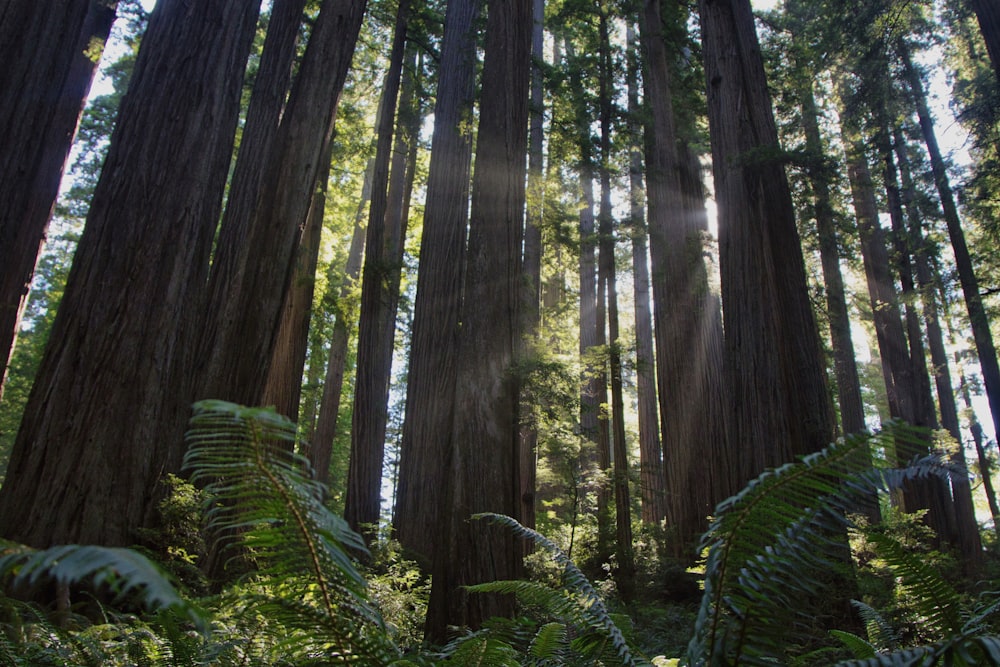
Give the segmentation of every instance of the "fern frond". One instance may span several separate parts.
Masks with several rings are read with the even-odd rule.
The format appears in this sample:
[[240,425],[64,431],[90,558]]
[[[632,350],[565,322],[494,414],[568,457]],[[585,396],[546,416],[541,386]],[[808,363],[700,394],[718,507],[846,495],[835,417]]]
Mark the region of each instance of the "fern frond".
[[898,648],[899,641],[894,629],[877,610],[865,603],[857,600],[852,600],[851,604],[857,611],[866,629],[869,642],[879,651],[888,652]]
[[924,431],[896,424],[875,435],[856,434],[796,462],[764,473],[736,495],[719,504],[713,522],[703,539],[703,549],[708,549],[703,599],[688,652],[690,665],[743,664],[770,664],[783,658],[788,646],[809,636],[806,630],[812,615],[802,602],[817,593],[818,574],[843,566],[846,552],[845,525],[847,512],[879,490],[895,488],[904,481],[948,471],[937,458],[922,459],[900,471],[871,468],[872,448],[918,448],[924,441]]
[[839,641],[858,659],[866,659],[875,657],[877,652],[875,646],[864,639],[852,633],[838,630],[830,630],[830,635]]
[[[607,642],[608,650],[601,652],[611,656],[624,667],[631,667],[639,664],[600,596],[587,578],[556,544],[538,532],[524,526],[512,518],[505,515],[489,513],[473,514],[473,520],[484,520],[506,527],[519,537],[531,540],[538,546],[549,552],[557,563],[563,567],[562,587],[573,595],[568,598],[558,598],[558,600],[570,600],[576,602],[569,609],[560,605],[561,616],[573,618],[582,626],[581,631],[598,630],[597,635]],[[538,594],[536,587],[518,587],[515,582],[502,582],[501,586],[511,586],[507,592],[515,593],[531,591],[532,594]],[[549,598],[549,602],[557,602],[557,598]]]
[[346,522],[323,506],[324,487],[313,479],[307,459],[295,453],[296,426],[270,409],[249,408],[221,401],[197,402],[186,438],[188,446],[184,467],[192,471],[192,482],[204,485],[210,503],[206,513],[209,526],[216,534],[232,535],[251,556],[260,576],[276,594],[256,600],[260,608],[266,607],[276,620],[290,629],[307,628],[318,641],[306,647],[297,664],[307,664],[315,647],[327,662],[381,664],[399,656],[397,650],[390,644],[381,615],[368,598],[366,584],[349,553],[367,553],[362,539],[347,526]]
[[176,609],[201,628],[205,628],[205,616],[203,611],[180,596],[166,573],[146,557],[131,549],[81,545],[61,545],[39,550],[5,540],[0,540],[0,578],[8,579],[10,585],[16,587],[26,586],[33,587],[42,582],[51,581],[67,586],[87,581],[95,587],[103,587],[121,598],[130,597],[152,610],[167,608]]

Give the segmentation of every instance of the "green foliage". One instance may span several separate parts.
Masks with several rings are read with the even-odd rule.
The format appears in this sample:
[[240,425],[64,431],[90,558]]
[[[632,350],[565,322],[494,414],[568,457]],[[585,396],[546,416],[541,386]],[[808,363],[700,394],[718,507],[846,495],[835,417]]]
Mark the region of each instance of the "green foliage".
[[[618,664],[628,667],[642,663],[634,656],[622,633],[601,597],[587,578],[556,544],[544,536],[507,516],[486,513],[474,515],[474,519],[500,524],[545,550],[562,569],[561,584],[558,588],[542,583],[527,581],[498,581],[467,587],[471,593],[499,593],[515,595],[523,605],[539,609],[546,616],[556,620],[540,627],[531,642],[531,655],[536,665],[565,664],[565,656],[572,655],[585,660],[601,660],[603,664]],[[474,635],[472,641],[480,641],[479,636]]]
[[[702,542],[708,553],[705,568],[705,592],[688,654],[690,665],[772,664],[789,661],[799,647],[811,640],[809,628],[816,601],[830,605],[830,589],[821,587],[824,572],[841,569],[845,565],[847,512],[874,493],[898,488],[903,482],[923,476],[948,472],[934,457],[918,460],[903,470],[871,468],[871,448],[918,446],[922,433],[896,424],[875,436],[854,435],[800,461],[765,473],[717,508],[717,516]],[[911,570],[911,576],[920,585],[931,585],[924,571]],[[958,651],[963,644],[958,639],[941,644],[941,651]],[[931,599],[944,594],[934,587],[927,592]]]
[[244,407],[219,401],[197,402],[187,435],[188,449],[184,465],[193,470],[192,482],[203,484],[211,499],[206,512],[210,532],[230,539],[230,546],[239,546],[254,564],[255,577],[268,582],[268,589],[253,600],[257,610],[295,636],[299,665],[321,658],[328,662],[386,664],[397,650],[389,641],[383,619],[368,597],[365,581],[347,552],[367,553],[361,538],[347,527],[346,522],[323,506],[324,486],[312,480],[308,460],[293,451],[298,431],[292,422],[270,410]]

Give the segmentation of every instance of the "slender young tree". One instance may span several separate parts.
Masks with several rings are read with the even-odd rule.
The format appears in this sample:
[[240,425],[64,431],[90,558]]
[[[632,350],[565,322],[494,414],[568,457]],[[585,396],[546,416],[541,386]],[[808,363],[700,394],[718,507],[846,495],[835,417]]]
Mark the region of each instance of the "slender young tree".
[[971,259],[943,157],[940,150],[920,73],[912,62],[909,46],[902,37],[896,44],[897,53],[902,63],[925,143],[930,159],[934,181],[942,206],[952,248],[979,359],[986,392],[996,430],[1000,433],[1000,368],[987,314],[984,308],[977,278]]
[[606,288],[608,336],[608,366],[611,388],[611,434],[614,493],[616,516],[615,552],[618,566],[615,575],[619,593],[625,601],[631,600],[635,593],[635,564],[632,540],[631,509],[629,482],[628,448],[626,443],[619,313],[615,251],[615,242],[611,179],[613,105],[612,94],[614,72],[608,22],[609,6],[602,2],[599,19],[599,54],[600,152],[601,156],[600,169],[601,196],[599,211],[599,275]]
[[58,187],[84,105],[116,13],[117,0],[6,0],[0,7],[0,62],[6,63],[0,72],[0,133],[4,139],[0,148],[0,268],[0,372],[0,397],[35,268],[58,191]]
[[[382,90],[373,177],[373,186],[367,230],[365,266],[363,271],[354,408],[352,415],[352,441],[345,506],[345,518],[354,530],[363,530],[368,540],[377,535],[370,530],[380,520],[381,482],[388,411],[388,399],[402,254],[402,212],[396,207],[395,216],[388,215],[390,190],[398,191],[405,177],[404,169],[391,174],[394,131],[401,135],[410,131],[404,124],[405,112],[396,123],[396,111],[402,79],[409,18],[409,1],[403,0],[398,4],[388,68]],[[405,99],[400,102],[400,110],[411,103]],[[390,186],[390,175],[397,181]],[[405,168],[405,147],[402,152]]]
[[491,616],[512,614],[514,605],[509,596],[465,595],[459,587],[485,581],[517,578],[521,569],[521,550],[508,530],[469,519],[474,513],[488,511],[517,516],[520,508],[517,456],[517,383],[513,373],[518,340],[518,313],[525,193],[529,85],[530,81],[532,0],[489,0],[488,5],[481,102],[472,193],[470,229],[454,412],[454,428],[446,504],[441,519],[448,529],[434,557],[434,573],[427,619],[428,638],[441,640],[450,624],[478,627]]
[[628,56],[627,69],[629,131],[631,140],[629,168],[630,190],[630,228],[632,243],[636,340],[636,373],[640,459],[640,491],[642,520],[647,523],[657,523],[664,518],[664,488],[661,445],[659,436],[649,268],[643,175],[642,135],[639,96],[640,53],[636,41],[637,37],[630,21],[626,31]]
[[374,161],[370,160],[366,173],[361,196],[354,222],[354,229],[341,284],[339,288],[334,307],[336,317],[331,335],[327,364],[316,427],[309,448],[309,458],[320,482],[329,483],[329,473],[347,362],[348,350],[354,319],[348,305],[350,294],[359,278],[362,269],[366,232],[365,234],[364,213],[371,196],[371,178]]
[[700,0],[716,198],[719,210],[720,262],[725,323],[727,378],[733,398],[730,442],[737,460],[734,482],[738,487],[764,469],[824,447],[832,439],[833,425],[817,327],[811,309],[802,254],[786,175],[779,159],[780,150],[749,0]]
[[448,509],[444,502],[440,475],[447,467],[455,389],[457,340],[468,214],[469,179],[472,149],[471,117],[475,90],[475,24],[480,11],[481,0],[448,0],[439,73],[418,274],[417,292],[414,307],[406,408],[400,452],[399,476],[393,528],[402,545],[427,563],[435,553],[436,529]]
[[192,398],[193,351],[200,335],[200,305],[238,120],[242,78],[260,5],[242,0],[207,0],[197,3],[161,0],[152,14],[137,59],[129,93],[125,96],[49,342],[28,403],[0,496],[0,531],[5,537],[39,547],[60,543],[134,544],[140,527],[154,526],[162,474],[180,470],[184,432]]

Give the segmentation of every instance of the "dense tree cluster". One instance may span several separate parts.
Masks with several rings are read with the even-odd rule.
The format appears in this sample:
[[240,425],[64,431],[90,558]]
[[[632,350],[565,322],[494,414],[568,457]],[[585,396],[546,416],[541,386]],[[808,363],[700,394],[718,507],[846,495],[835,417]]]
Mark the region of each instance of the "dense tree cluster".
[[[989,441],[978,418],[1000,430],[1000,372],[996,350],[1000,229],[1000,16],[989,0],[791,0],[755,16],[750,0],[272,0],[159,0],[150,13],[126,0],[0,0],[0,341],[6,378],[0,408],[0,441],[9,460],[0,494],[0,536],[38,549],[64,543],[154,547],[170,476],[181,472],[192,403],[206,399],[270,405],[299,424],[301,454],[327,488],[325,499],[372,548],[392,538],[432,577],[426,636],[443,644],[452,625],[475,627],[515,611],[510,595],[468,595],[466,586],[522,576],[524,547],[504,525],[468,519],[478,513],[502,514],[552,536],[595,573],[607,567],[621,600],[635,598],[639,537],[660,530],[665,557],[692,566],[714,508],[757,476],[892,419],[923,428],[920,438],[891,441],[863,466],[904,465],[913,455],[943,454],[959,471],[950,477],[914,477],[898,495],[870,495],[851,507],[874,525],[883,513],[920,511],[936,547],[954,553],[965,575],[976,577],[985,555],[975,497],[981,487],[996,524]],[[952,83],[951,106],[970,137],[967,166],[957,166],[942,146],[930,98],[945,76]],[[120,47],[106,68],[116,90],[85,103],[117,11]],[[218,583],[238,576],[240,567],[210,542],[198,565]],[[61,199],[58,188],[76,134],[77,147]]]

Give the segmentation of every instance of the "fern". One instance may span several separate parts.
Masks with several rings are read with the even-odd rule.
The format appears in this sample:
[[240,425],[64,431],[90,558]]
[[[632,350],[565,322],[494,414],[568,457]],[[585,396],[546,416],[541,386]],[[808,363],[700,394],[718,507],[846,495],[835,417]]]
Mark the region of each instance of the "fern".
[[714,521],[702,541],[708,552],[705,567],[705,591],[687,656],[691,665],[773,664],[775,660],[787,662],[789,647],[810,638],[809,626],[812,615],[806,601],[821,594],[820,574],[843,566],[845,551],[844,533],[847,513],[877,490],[895,489],[905,481],[934,474],[946,474],[951,471],[936,458],[924,458],[901,470],[879,470],[870,466],[872,448],[915,448],[923,443],[921,431],[895,424],[877,435],[854,435],[800,461],[763,474],[738,494],[719,504]]
[[32,588],[51,581],[63,586],[68,586],[85,582],[95,587],[108,590],[119,599],[129,598],[151,609],[174,608],[202,629],[206,628],[204,612],[180,596],[166,573],[144,556],[131,549],[82,545],[65,545],[39,550],[5,540],[0,540],[0,576],[13,588]]
[[354,663],[369,665],[389,663],[399,655],[389,641],[382,617],[367,596],[366,583],[348,553],[366,553],[362,539],[323,505],[324,487],[312,479],[307,460],[294,453],[296,425],[268,409],[248,408],[220,401],[197,402],[187,436],[186,468],[192,471],[192,481],[203,484],[210,498],[206,513],[211,532],[237,541],[255,563],[257,579],[267,582],[268,593],[252,599],[254,610],[286,629],[286,636],[294,636],[296,665]]
[[[556,544],[536,531],[523,526],[513,518],[501,514],[484,513],[473,515],[474,520],[486,520],[510,529],[517,536],[530,540],[550,553],[563,570],[561,589],[553,589],[535,582],[519,581],[506,581],[492,582],[467,587],[470,592],[515,594],[522,603],[539,607],[573,630],[561,633],[564,642],[558,645],[561,651],[571,649],[579,654],[596,659],[612,660],[616,663],[628,667],[641,664],[631,651],[621,631],[591,583],[573,562]],[[555,635],[540,639],[536,634],[535,646],[550,645]],[[555,633],[555,627],[541,626],[548,633]],[[556,647],[552,646],[552,655],[545,658],[554,657]],[[569,640],[568,648],[565,640]]]

